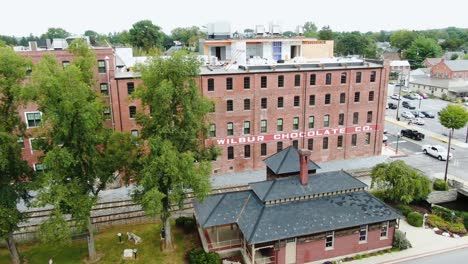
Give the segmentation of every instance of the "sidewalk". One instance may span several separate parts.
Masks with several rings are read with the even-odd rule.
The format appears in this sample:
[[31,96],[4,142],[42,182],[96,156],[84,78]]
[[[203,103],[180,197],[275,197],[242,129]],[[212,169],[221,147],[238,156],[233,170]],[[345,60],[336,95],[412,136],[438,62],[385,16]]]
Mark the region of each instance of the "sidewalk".
[[[444,143],[448,143],[448,137],[443,136],[433,132],[424,128],[418,127],[418,129],[417,130],[425,134],[427,139],[428,135],[429,136],[435,139]],[[410,129],[414,129],[414,126],[410,126],[406,121],[398,121],[395,119],[391,117],[385,116],[385,121],[399,126],[405,128]],[[452,139],[451,144],[462,148],[468,148],[468,144],[455,139]]]
[[433,230],[428,228],[425,229],[421,227],[417,228],[409,225],[405,220],[401,220],[399,230],[405,232],[408,239],[412,243],[412,248],[398,252],[390,253],[378,256],[352,261],[346,263],[359,264],[383,264],[398,263],[427,256],[434,255],[453,250],[468,247],[468,236],[457,238],[446,237],[435,234]]

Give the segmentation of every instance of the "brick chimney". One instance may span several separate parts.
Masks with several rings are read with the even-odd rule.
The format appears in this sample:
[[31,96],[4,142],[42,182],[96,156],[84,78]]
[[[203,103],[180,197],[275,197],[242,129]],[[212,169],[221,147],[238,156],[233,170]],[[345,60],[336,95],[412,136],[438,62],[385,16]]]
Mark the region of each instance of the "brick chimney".
[[307,185],[308,183],[308,173],[309,175],[308,166],[309,158],[311,155],[311,151],[306,149],[300,149],[302,150],[298,150],[299,154],[300,164],[300,172],[299,176],[301,184],[303,185]]

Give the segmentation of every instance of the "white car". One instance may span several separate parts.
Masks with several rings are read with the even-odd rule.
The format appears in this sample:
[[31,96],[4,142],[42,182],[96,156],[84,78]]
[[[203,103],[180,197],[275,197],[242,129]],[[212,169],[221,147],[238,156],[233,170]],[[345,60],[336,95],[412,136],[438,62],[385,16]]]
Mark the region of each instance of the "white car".
[[[445,161],[447,157],[447,151],[444,147],[437,145],[424,145],[422,148],[423,153],[430,155],[436,158],[441,161],[443,160]],[[449,156],[449,160],[453,159],[452,158],[452,153],[450,153]]]
[[403,111],[401,114],[401,117],[408,119],[414,119],[415,117],[411,112],[407,111]]
[[400,100],[400,98],[399,94],[394,94],[390,97],[395,100]]
[[421,118],[414,118],[409,120],[409,124],[411,124],[424,125],[425,123],[425,121]]
[[401,90],[403,92],[410,92],[410,89],[407,87],[402,87]]

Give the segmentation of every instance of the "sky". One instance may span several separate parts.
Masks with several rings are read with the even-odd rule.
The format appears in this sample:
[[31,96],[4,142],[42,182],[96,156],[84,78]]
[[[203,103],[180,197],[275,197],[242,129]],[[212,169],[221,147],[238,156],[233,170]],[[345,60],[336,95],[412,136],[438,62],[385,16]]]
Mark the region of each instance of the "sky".
[[391,0],[387,1],[375,0],[294,0],[287,1],[269,0],[241,0],[233,1],[211,0],[146,1],[140,0],[78,0],[73,1],[59,0],[40,1],[36,0],[7,0],[1,2],[0,35],[26,36],[30,34],[39,35],[46,32],[49,27],[61,27],[73,34],[83,34],[85,30],[93,30],[102,33],[117,32],[130,29],[133,24],[141,20],[148,19],[168,33],[176,27],[201,26],[215,22],[230,22],[232,32],[254,27],[258,25],[280,24],[282,31],[294,31],[297,25],[302,25],[307,21],[312,21],[320,28],[328,24],[333,31],[372,31],[406,29],[419,30],[452,26],[468,28],[468,19],[466,14],[468,9],[468,0],[446,0],[442,1],[426,0]]

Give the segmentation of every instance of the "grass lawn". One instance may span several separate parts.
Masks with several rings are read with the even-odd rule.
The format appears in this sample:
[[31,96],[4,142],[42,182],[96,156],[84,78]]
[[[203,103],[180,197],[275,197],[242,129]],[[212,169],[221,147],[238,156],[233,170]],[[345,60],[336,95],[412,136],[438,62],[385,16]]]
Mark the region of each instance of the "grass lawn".
[[[113,227],[105,230],[95,235],[97,253],[104,254],[102,258],[98,263],[162,263],[173,264],[186,263],[185,256],[188,251],[193,248],[198,246],[198,238],[196,233],[186,234],[175,228],[172,229],[175,242],[176,248],[173,252],[166,254],[161,251],[161,244],[159,232],[161,228],[161,224],[156,224],[147,224],[123,226]],[[49,258],[53,258],[54,264],[71,263],[84,263],[87,256],[87,247],[86,240],[80,241],[73,241],[72,245],[60,247],[48,245],[37,244],[20,246],[19,251],[22,258],[29,264],[43,264],[48,263]],[[138,248],[138,260],[122,260],[123,250],[127,248]],[[137,245],[127,240],[126,232],[132,232],[141,237],[143,242]],[[9,251],[5,248],[0,248],[0,263],[10,263]],[[121,239],[125,242],[119,245],[117,235],[120,231],[123,235]]]

